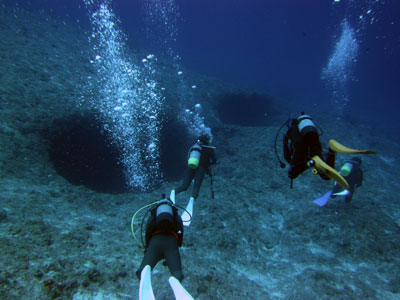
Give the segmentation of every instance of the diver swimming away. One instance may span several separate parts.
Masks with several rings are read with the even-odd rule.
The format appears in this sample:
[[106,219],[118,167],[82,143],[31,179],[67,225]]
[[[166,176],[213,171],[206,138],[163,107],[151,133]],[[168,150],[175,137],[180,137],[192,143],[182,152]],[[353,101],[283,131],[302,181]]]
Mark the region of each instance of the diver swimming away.
[[211,177],[210,166],[216,164],[215,146],[210,146],[210,136],[203,134],[198,139],[194,145],[188,151],[188,162],[183,181],[180,187],[171,190],[170,198],[174,204],[175,202],[175,196],[183,191],[187,190],[194,179],[192,194],[182,216],[184,226],[189,226],[191,221],[189,216],[193,216],[193,210],[194,200],[198,197],[200,188],[205,174],[209,174]]
[[151,272],[160,260],[165,259],[164,265],[167,265],[171,274],[169,281],[171,287],[177,300],[193,300],[192,296],[185,290],[181,283],[184,278],[182,271],[181,259],[179,249],[182,245],[184,232],[182,220],[178,213],[178,210],[170,199],[166,199],[163,194],[163,199],[145,206],[137,211],[132,219],[132,233],[137,241],[133,228],[134,218],[138,212],[147,207],[151,206],[143,218],[142,224],[148,213],[151,212],[146,225],[144,249],[145,248],[144,256],[140,266],[136,272],[136,275],[140,281],[139,294],[139,299],[144,300],[155,299],[151,283]]

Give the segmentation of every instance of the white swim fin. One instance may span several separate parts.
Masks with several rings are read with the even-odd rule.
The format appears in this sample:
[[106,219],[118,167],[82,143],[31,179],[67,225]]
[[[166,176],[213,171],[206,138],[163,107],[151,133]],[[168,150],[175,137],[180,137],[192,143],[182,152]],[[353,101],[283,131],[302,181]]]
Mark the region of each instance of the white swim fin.
[[155,300],[155,297],[152,289],[151,280],[151,267],[148,265],[146,265],[141,272],[140,286],[139,289],[139,300]]
[[170,195],[170,200],[171,200],[174,205],[175,203],[175,191],[176,190],[172,189]]
[[176,300],[194,300],[194,299],[185,289],[182,285],[179,280],[172,276],[169,279],[169,283],[174,293],[175,297]]
[[189,226],[191,223],[192,218],[193,214],[193,206],[195,198],[191,197],[186,207],[186,208],[181,217],[183,222],[184,227],[185,226]]
[[335,193],[332,195],[337,196],[346,196],[350,194],[351,193],[347,190],[345,189],[341,192]]

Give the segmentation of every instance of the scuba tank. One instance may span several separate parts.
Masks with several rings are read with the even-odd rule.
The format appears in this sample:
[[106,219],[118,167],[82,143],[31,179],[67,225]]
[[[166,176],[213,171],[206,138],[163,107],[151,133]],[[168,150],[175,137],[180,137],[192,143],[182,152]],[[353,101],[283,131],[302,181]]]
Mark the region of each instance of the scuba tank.
[[307,115],[303,114],[301,114],[296,120],[297,124],[297,128],[301,136],[305,136],[307,133],[312,132],[318,132],[316,126],[313,121],[311,117]]
[[[168,230],[176,231],[178,227],[179,231],[177,233],[179,237],[178,242],[182,243],[183,227],[182,222],[180,216],[178,219],[178,212],[177,208],[186,210],[182,207],[174,205],[171,201],[165,198],[165,194],[162,195],[163,200],[156,201],[146,205],[136,211],[132,217],[131,222],[131,231],[133,236],[139,247],[142,247],[146,249],[148,243],[151,237],[151,232],[147,232],[147,225],[152,224],[151,227],[162,228]],[[136,216],[143,210],[148,208],[142,219],[140,223],[140,238],[141,242],[140,243],[135,233],[134,226]],[[147,220],[145,239],[144,242],[143,235],[143,228],[145,223],[146,217],[150,212],[151,216]],[[180,219],[180,225],[175,223]]]
[[174,222],[174,214],[173,209],[171,205],[171,202],[167,200],[161,200],[155,210],[155,212],[156,224],[159,225],[163,223],[169,223],[173,224]]
[[147,246],[154,235],[160,233],[172,233],[176,231],[175,217],[177,212],[176,213],[176,208],[173,207],[172,202],[166,199],[163,199],[158,202],[155,207],[151,208],[151,216],[147,222],[145,236],[145,246]]
[[342,176],[348,176],[351,172],[353,168],[353,164],[350,162],[346,162],[341,168],[339,172]]
[[198,167],[202,150],[202,146],[198,143],[196,143],[190,148],[189,153],[188,163],[188,167],[192,169],[196,169]]

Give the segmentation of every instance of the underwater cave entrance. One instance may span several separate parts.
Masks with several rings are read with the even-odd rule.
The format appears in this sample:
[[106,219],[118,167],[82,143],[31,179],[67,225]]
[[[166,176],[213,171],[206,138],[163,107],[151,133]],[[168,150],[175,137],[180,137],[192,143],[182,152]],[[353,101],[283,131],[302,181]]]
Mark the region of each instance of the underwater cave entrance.
[[127,191],[124,175],[123,166],[119,162],[120,154],[116,146],[111,143],[111,138],[101,128],[104,126],[93,116],[78,116],[74,115],[67,118],[56,120],[53,123],[48,138],[50,146],[49,151],[49,155],[56,171],[74,185],[83,185],[97,192],[108,193],[121,193]]
[[227,93],[218,96],[216,100],[216,107],[218,115],[221,121],[225,123],[243,126],[266,126],[271,124],[271,117],[278,112],[277,111],[273,104],[273,98],[269,95],[254,93],[250,94],[242,93]]
[[[125,183],[124,167],[120,161],[121,154],[117,147],[111,142],[111,137],[103,129],[103,124],[93,116],[72,115],[66,118],[55,120],[45,135],[49,143],[49,157],[56,171],[74,185],[82,185],[97,192],[114,194],[126,192],[130,189]],[[183,174],[188,147],[190,143],[187,131],[181,123],[175,118],[166,117],[163,122],[160,141],[160,159],[161,171],[166,181],[172,181],[179,180]],[[155,182],[154,187],[159,186],[160,182]]]

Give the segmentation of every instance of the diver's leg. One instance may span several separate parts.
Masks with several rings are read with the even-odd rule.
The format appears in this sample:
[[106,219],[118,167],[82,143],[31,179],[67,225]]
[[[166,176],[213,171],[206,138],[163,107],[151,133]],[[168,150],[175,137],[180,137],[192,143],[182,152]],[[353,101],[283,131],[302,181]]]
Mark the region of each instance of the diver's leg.
[[175,189],[175,195],[176,195],[183,191],[186,191],[190,185],[194,177],[195,173],[195,171],[189,168],[186,168],[185,175],[184,173],[184,178],[182,183],[179,187]]
[[194,177],[194,183],[192,193],[192,197],[196,199],[198,198],[200,187],[202,183],[205,174],[205,170],[204,167],[199,166],[197,170]]
[[349,194],[345,196],[345,201],[346,203],[350,203],[352,199],[355,189],[354,188],[350,188],[349,193]]
[[166,259],[168,267],[170,271],[171,275],[178,279],[181,282],[184,278],[182,271],[181,259],[179,251],[178,243],[175,237],[175,236],[170,235],[172,236],[164,236],[163,246],[164,252],[164,256]]
[[148,247],[146,251],[143,259],[140,266],[136,272],[136,275],[140,281],[140,276],[143,269],[146,265],[147,265],[151,266],[152,271],[155,266],[163,257],[162,249],[160,243],[160,237],[158,234],[151,239]]
[[329,148],[329,149],[326,155],[325,160],[325,161],[330,167],[335,168],[335,165],[336,153],[334,152]]

